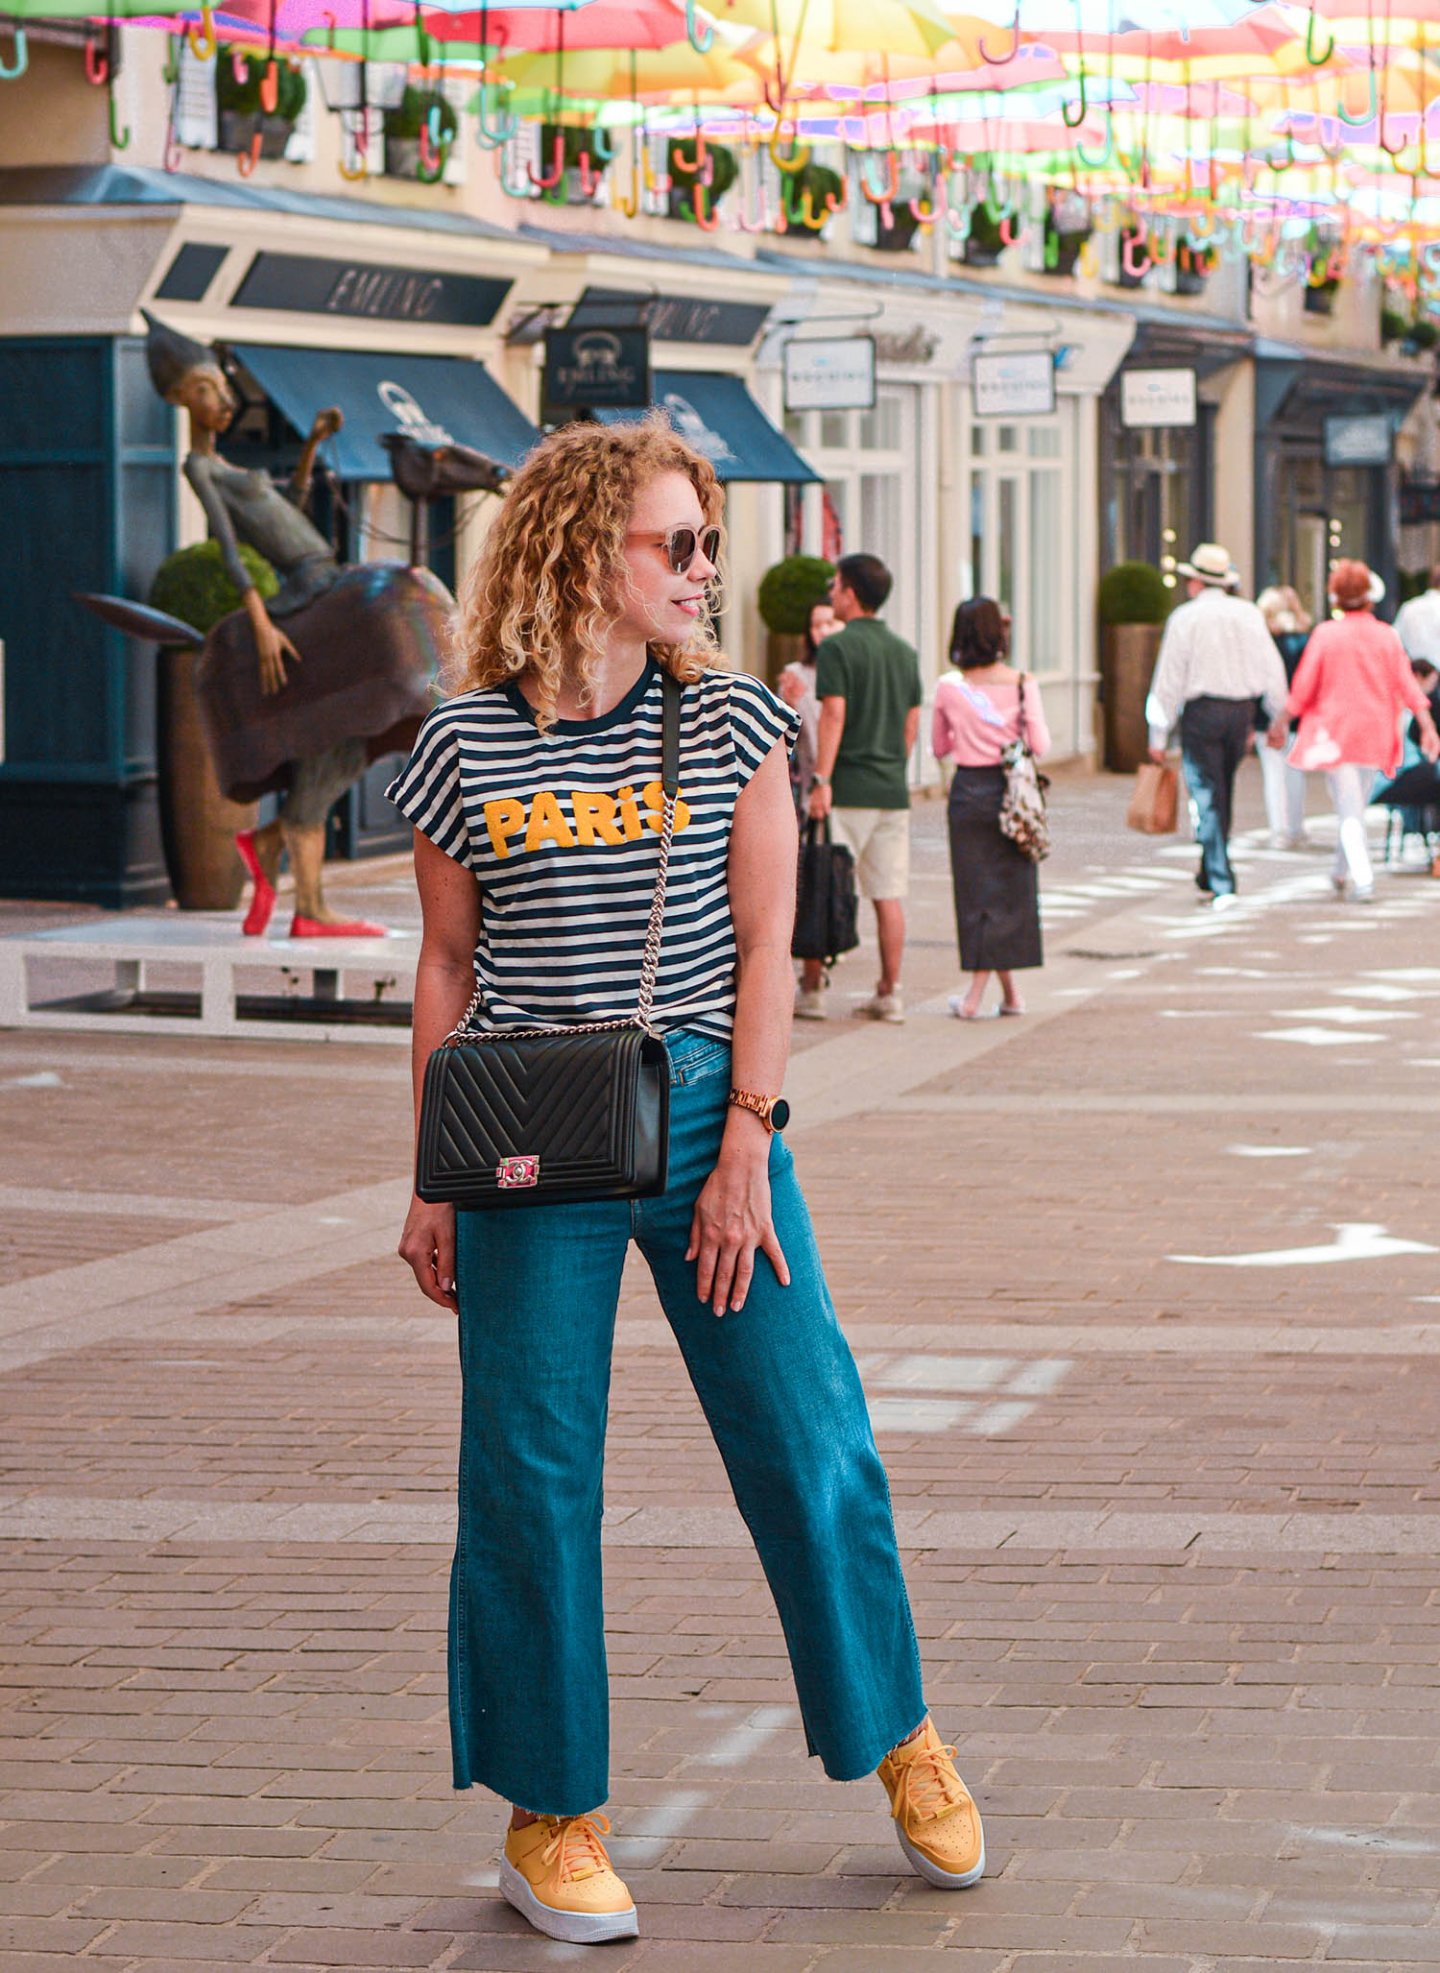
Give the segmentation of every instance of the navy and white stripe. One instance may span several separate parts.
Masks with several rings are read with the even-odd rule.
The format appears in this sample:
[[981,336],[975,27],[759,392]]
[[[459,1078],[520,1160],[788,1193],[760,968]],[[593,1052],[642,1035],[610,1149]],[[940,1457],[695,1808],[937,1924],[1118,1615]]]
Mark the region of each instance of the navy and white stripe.
[[[388,790],[390,801],[439,848],[474,872],[482,891],[482,927],[475,957],[481,1027],[505,1028],[624,1018],[633,1013],[658,860],[662,721],[660,671],[652,659],[636,685],[609,714],[591,721],[559,721],[543,736],[519,687],[488,688],[451,699],[427,717],[407,767]],[[736,949],[728,899],[727,860],[733,812],[739,793],[778,740],[792,746],[799,721],[760,681],[745,674],[710,669],[684,692],[681,715],[680,802],[672,851],[656,1003],[656,1023],[728,1037],[734,1021]]]

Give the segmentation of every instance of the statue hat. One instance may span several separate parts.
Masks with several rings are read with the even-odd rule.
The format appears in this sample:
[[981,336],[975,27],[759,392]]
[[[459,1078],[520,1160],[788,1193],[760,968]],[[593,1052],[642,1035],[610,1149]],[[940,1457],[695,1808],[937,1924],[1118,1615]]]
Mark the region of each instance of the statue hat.
[[146,309],[141,309],[142,314],[148,326],[146,345],[147,362],[152,382],[158,394],[167,399],[186,375],[198,369],[218,367],[218,359],[213,348],[183,334],[160,321]]

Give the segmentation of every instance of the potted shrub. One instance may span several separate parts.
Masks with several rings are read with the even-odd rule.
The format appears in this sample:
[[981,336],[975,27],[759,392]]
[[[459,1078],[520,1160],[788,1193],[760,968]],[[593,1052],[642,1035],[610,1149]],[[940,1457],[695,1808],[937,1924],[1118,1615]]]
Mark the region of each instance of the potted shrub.
[[1198,245],[1186,235],[1179,240],[1176,247],[1175,290],[1177,294],[1197,295],[1204,292],[1209,276],[1214,270],[1217,258],[1215,249]]
[[[239,901],[245,874],[232,839],[238,830],[255,826],[256,806],[232,803],[221,794],[200,720],[193,684],[196,648],[161,648],[157,668],[157,746],[161,829],[166,865],[176,902],[184,909],[231,910]],[[203,635],[240,605],[240,597],[223,566],[218,544],[212,540],[174,552],[159,566],[148,596],[150,604],[187,622]],[[262,597],[273,596],[279,582],[269,563],[245,543],[238,550]]]
[[256,134],[261,138],[260,157],[280,159],[307,100],[308,87],[303,71],[282,60],[276,63],[276,110],[267,114],[262,107],[261,88],[270,65],[268,57],[221,45],[215,54],[215,96],[218,119],[218,143],[221,150],[238,153],[251,151]]
[[1388,304],[1382,305],[1380,313],[1380,337],[1382,345],[1387,345],[1401,340],[1406,336],[1410,326],[1409,319],[1403,311]]
[[787,225],[818,236],[833,212],[829,201],[834,200],[836,210],[845,202],[845,183],[838,171],[812,160],[796,172],[781,174],[781,195]]
[[[398,106],[384,111],[384,171],[387,176],[432,179],[442,172],[458,132],[458,118],[454,106],[442,91],[407,85]],[[421,146],[421,130],[438,134],[438,158],[432,169],[425,169]]]
[[[667,171],[671,180],[667,209],[669,217],[687,221],[695,220],[694,190],[698,183],[705,189],[704,208],[707,218],[713,216],[718,202],[735,183],[739,174],[739,163],[734,151],[725,145],[706,141],[703,161],[696,160],[697,139],[672,139],[667,146]],[[698,164],[698,170],[686,169],[692,164]]]
[[562,169],[558,183],[545,189],[543,197],[552,204],[593,204],[598,196],[607,161],[598,144],[592,126],[546,123],[540,129],[538,173],[547,179],[553,176],[557,158],[557,146]]
[[1072,275],[1081,249],[1093,231],[1084,200],[1066,197],[1047,205],[1043,233],[1042,268],[1045,273],[1060,276]]
[[1004,249],[999,221],[993,217],[990,209],[983,198],[977,200],[971,208],[969,218],[969,232],[964,242],[963,258],[966,265],[978,267],[995,267]]
[[1405,327],[1402,352],[1412,355],[1420,355],[1432,350],[1440,339],[1440,328],[1432,318],[1422,317],[1409,322]]
[[877,208],[877,225],[874,246],[878,251],[899,252],[909,250],[920,224],[907,196],[902,196],[890,205],[891,224],[887,228],[879,208]]
[[772,687],[785,665],[802,657],[810,612],[816,603],[826,600],[835,565],[823,558],[799,554],[786,557],[767,570],[760,583],[756,599],[759,612],[768,632],[766,676]]
[[1147,757],[1148,741],[1145,705],[1164,622],[1176,600],[1175,590],[1167,586],[1159,570],[1146,562],[1128,561],[1113,566],[1100,581],[1096,606],[1102,630],[1101,685],[1104,719],[1104,766],[1114,772],[1132,772]]

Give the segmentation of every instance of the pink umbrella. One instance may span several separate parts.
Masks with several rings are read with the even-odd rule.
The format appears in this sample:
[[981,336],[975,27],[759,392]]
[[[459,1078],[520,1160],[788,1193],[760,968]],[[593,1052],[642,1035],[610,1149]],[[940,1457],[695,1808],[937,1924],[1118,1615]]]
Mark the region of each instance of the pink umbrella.
[[454,13],[425,9],[425,33],[438,44],[488,42],[502,48],[540,53],[622,48],[657,51],[687,40],[686,9],[674,0],[591,0],[580,7],[498,7]]

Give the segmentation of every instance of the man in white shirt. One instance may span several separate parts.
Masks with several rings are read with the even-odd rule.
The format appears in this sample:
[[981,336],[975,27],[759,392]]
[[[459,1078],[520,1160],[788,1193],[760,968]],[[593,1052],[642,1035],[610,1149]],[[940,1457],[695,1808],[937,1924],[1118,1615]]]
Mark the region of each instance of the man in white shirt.
[[1170,732],[1179,724],[1184,772],[1193,806],[1202,862],[1196,882],[1206,900],[1222,910],[1235,902],[1235,880],[1228,853],[1235,776],[1254,732],[1256,700],[1263,700],[1267,724],[1283,711],[1288,689],[1283,661],[1257,606],[1230,593],[1240,578],[1225,548],[1204,542],[1178,570],[1187,580],[1188,599],[1167,620],[1146,706],[1151,758],[1163,764]]
[[1440,565],[1431,571],[1428,589],[1402,605],[1395,618],[1395,628],[1411,660],[1426,660],[1433,666],[1440,666]]

